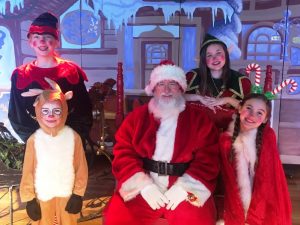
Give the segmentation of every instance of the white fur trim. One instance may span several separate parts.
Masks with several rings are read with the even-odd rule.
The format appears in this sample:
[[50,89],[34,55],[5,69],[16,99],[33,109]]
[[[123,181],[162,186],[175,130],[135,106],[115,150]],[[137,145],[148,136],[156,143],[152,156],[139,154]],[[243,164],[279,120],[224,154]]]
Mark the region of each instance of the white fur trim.
[[188,85],[187,84],[186,77],[184,71],[179,67],[175,65],[159,65],[152,70],[150,77],[149,84],[145,87],[145,91],[147,95],[151,95],[153,94],[153,90],[157,83],[164,80],[173,80],[179,83],[179,84],[183,90],[184,93]]
[[[156,135],[156,147],[154,153],[152,157],[153,160],[160,161],[170,162],[172,158],[174,150],[175,136],[179,112],[170,117],[161,120],[161,123]],[[169,176],[160,176],[156,173],[152,172],[150,172],[150,176],[154,181],[154,183],[158,185],[163,192],[167,190],[167,187],[169,183]]]
[[35,141],[34,145],[36,153],[37,163],[35,174],[35,187],[37,194],[38,199],[45,201],[52,199],[54,197],[66,197],[71,195],[74,185],[74,181],[75,177],[73,164],[74,152],[74,131],[68,127],[64,127],[58,134],[57,136],[52,136],[47,134],[41,129],[37,130],[35,134]]
[[[236,164],[237,178],[237,183],[238,183],[241,200],[246,214],[248,210],[251,201],[252,193],[253,181],[255,173],[255,167],[254,169],[256,158],[256,139],[257,129],[253,129],[246,132],[240,132],[233,145],[235,153]],[[232,136],[233,134],[235,119],[234,117],[228,128],[228,134]]]
[[193,202],[189,202],[192,204],[198,207],[203,206],[204,204],[211,195],[211,192],[207,189],[203,183],[198,180],[194,179],[194,178],[187,174],[183,174],[183,176],[179,177],[175,184],[180,186],[186,191],[193,194],[197,197],[197,200]]
[[216,224],[217,225],[224,225],[225,223],[223,219],[221,219],[217,221]]
[[247,132],[240,132],[233,145],[235,153],[236,162],[237,180],[240,192],[241,199],[243,203],[244,210],[247,212],[251,201],[253,183],[254,173],[255,173],[254,169],[256,158],[256,142],[255,144],[257,129],[254,129]]
[[146,174],[143,172],[138,172],[125,181],[122,185],[119,191],[120,194],[124,201],[128,201],[132,199],[137,196],[144,187],[153,183],[152,179]]

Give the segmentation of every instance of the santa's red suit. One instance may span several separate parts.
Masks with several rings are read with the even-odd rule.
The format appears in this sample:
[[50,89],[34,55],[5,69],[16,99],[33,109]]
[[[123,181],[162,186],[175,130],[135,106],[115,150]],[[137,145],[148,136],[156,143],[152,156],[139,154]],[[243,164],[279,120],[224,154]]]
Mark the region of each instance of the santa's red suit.
[[[217,176],[219,171],[218,149],[217,144],[218,132],[209,118],[196,106],[182,104],[179,108],[177,112],[169,112],[167,116],[157,119],[158,114],[153,103],[153,98],[149,103],[138,108],[129,114],[116,134],[116,144],[114,148],[113,172],[117,180],[117,185],[116,192],[113,196],[106,210],[104,220],[104,224],[108,225],[117,224],[131,224],[142,225],[151,224],[160,217],[165,217],[170,225],[183,224],[195,225],[193,224],[210,225],[215,224],[215,207],[211,194],[214,190]],[[167,210],[164,206],[156,210],[152,209],[143,198],[140,193],[143,188],[152,183],[156,184],[162,193],[166,191],[172,186],[177,185],[181,187],[189,194],[189,198],[182,202],[173,210]],[[143,167],[143,158],[174,163],[189,163],[189,166],[182,176],[177,176],[159,175],[156,173],[147,171]]]
[[250,225],[291,225],[291,204],[286,181],[279,155],[276,143],[276,137],[272,128],[266,126],[262,135],[262,142],[261,151],[257,163],[255,167],[256,155],[256,147],[255,142],[257,129],[239,134],[233,146],[235,152],[233,162],[229,162],[229,157],[232,146],[231,142],[232,129],[228,132],[222,134],[220,138],[221,164],[221,170],[225,187],[224,221],[226,225],[241,225],[246,223]]

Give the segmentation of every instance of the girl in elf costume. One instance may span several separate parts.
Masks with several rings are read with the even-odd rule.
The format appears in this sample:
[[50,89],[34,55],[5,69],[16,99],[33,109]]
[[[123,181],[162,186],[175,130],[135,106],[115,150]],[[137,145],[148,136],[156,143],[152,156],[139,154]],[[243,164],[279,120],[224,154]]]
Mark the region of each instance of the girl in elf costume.
[[234,70],[230,69],[230,62],[229,53],[226,44],[217,38],[209,34],[206,34],[200,50],[200,60],[199,67],[191,70],[186,75],[188,85],[185,98],[189,101],[200,101],[205,107],[204,109],[208,111],[208,115],[212,118],[218,128],[226,129],[232,118],[232,115],[239,104],[239,101],[249,94],[251,89],[251,82],[246,76]]
[[291,204],[286,181],[284,173],[278,152],[275,133],[268,123],[271,111],[271,102],[262,94],[249,94],[241,103],[236,118],[229,126],[228,131],[223,133],[220,138],[221,170],[225,188],[224,217],[225,225],[291,225]]
[[59,225],[76,225],[82,206],[82,199],[87,185],[88,173],[87,165],[83,148],[80,136],[72,129],[65,125],[68,111],[67,100],[72,99],[72,92],[67,92],[63,94],[58,85],[51,80],[46,78],[46,80],[54,90],[31,89],[27,92],[23,92],[22,96],[29,97],[38,96],[34,103],[35,111],[40,128],[33,133],[29,138],[26,144],[26,149],[21,181],[20,186],[20,193],[21,201],[26,203],[26,210],[29,217],[34,221],[32,225],[53,225],[55,216]]

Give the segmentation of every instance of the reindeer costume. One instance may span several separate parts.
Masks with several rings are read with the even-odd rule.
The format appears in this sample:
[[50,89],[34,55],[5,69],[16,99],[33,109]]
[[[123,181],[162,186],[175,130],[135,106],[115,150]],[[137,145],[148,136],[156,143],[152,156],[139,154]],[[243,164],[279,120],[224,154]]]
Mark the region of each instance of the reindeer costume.
[[[35,221],[33,224],[47,225],[53,225],[55,215],[60,225],[70,225],[77,224],[77,218],[82,206],[82,200],[87,184],[88,173],[86,160],[80,136],[73,130],[65,124],[67,116],[68,108],[66,100],[72,99],[72,92],[62,93],[58,85],[49,79],[45,78],[46,80],[54,90],[46,90],[32,89],[27,92],[23,93],[23,96],[33,96],[38,95],[34,104],[37,120],[40,126],[30,137],[27,142],[21,182],[20,187],[20,194],[22,202],[27,202],[26,210],[30,218]],[[41,112],[42,108],[45,103],[53,102],[58,100],[61,105],[61,118],[60,122],[57,126],[53,127],[46,126],[43,122]]]

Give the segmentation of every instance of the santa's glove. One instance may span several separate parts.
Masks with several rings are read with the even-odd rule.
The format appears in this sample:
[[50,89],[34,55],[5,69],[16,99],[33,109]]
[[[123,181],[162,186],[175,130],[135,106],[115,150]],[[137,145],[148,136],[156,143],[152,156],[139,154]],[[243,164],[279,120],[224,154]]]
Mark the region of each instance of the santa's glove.
[[26,207],[26,211],[30,219],[34,220],[32,221],[37,221],[41,219],[41,209],[39,203],[38,203],[36,198],[32,199],[32,200],[27,202]]
[[167,198],[163,195],[157,186],[158,185],[153,184],[149,184],[151,185],[148,185],[141,190],[141,194],[144,199],[149,205],[153,210],[155,210],[165,206],[168,202]]
[[171,209],[172,210],[173,210],[183,201],[187,199],[188,194],[181,186],[177,185],[173,185],[169,190],[165,192],[165,196],[168,200],[169,201],[167,206],[166,207],[167,210]]
[[80,212],[82,208],[83,201],[81,196],[74,194],[73,193],[68,201],[66,206],[65,209],[68,213],[72,214],[76,214]]

